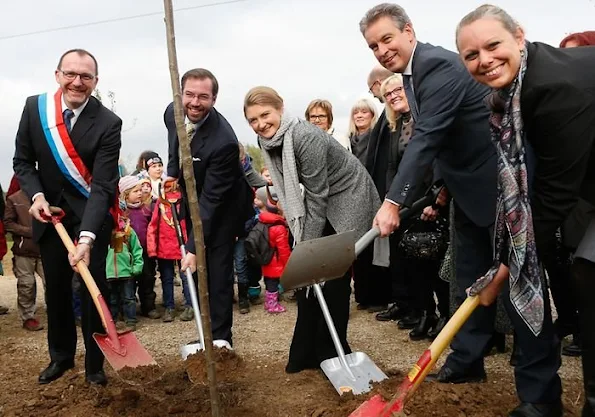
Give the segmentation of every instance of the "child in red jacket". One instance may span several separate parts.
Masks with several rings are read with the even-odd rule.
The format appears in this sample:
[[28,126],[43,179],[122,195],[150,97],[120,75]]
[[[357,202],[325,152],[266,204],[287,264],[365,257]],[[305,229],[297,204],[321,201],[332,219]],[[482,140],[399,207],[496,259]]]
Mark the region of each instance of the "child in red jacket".
[[274,193],[268,193],[265,206],[258,216],[259,223],[269,225],[269,245],[274,249],[274,253],[270,263],[262,266],[262,274],[264,278],[266,293],[264,308],[268,313],[281,313],[286,311],[284,307],[278,302],[279,280],[289,259],[291,251],[289,244],[289,236],[287,224],[283,216],[283,213]]

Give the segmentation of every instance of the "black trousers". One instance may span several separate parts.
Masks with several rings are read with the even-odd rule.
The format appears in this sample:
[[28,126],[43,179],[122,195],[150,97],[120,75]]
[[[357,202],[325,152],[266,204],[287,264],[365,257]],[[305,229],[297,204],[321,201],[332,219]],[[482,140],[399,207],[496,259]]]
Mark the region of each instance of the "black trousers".
[[[225,340],[232,344],[233,307],[234,283],[234,271],[233,264],[234,240],[214,247],[206,247],[206,256],[211,323],[213,340]],[[198,276],[194,274],[195,282],[199,291],[202,290],[198,287],[197,280]]]
[[[285,369],[289,372],[298,372],[305,369],[314,369],[319,368],[321,362],[327,359],[336,357],[337,353],[333,343],[325,320],[317,298],[311,288],[307,294],[307,289],[300,289],[295,293],[298,307],[298,314],[291,344],[288,363]],[[342,346],[346,354],[352,353],[347,341],[347,332],[349,313],[351,288],[350,284],[351,278],[349,273],[342,277],[326,282],[322,290]]]
[[[449,292],[449,283],[439,278],[440,261],[428,259],[407,259],[403,261],[409,275],[414,278],[411,279],[414,297],[413,310],[425,311],[433,315],[436,311],[437,306],[441,316],[449,318],[449,305],[450,301]],[[438,302],[438,307],[434,298],[434,293]]]
[[150,258],[145,251],[143,254],[143,260],[144,262],[142,274],[137,279],[137,290],[141,308],[141,315],[147,315],[152,310],[156,309],[156,294],[154,290],[156,279],[156,259]]
[[[537,403],[553,403],[561,397],[561,382],[557,372],[560,366],[560,344],[553,327],[547,287],[544,279],[544,322],[542,331],[538,337],[534,335],[511,303],[507,285],[501,295],[508,315],[514,327],[515,339],[519,351],[517,355],[518,364],[515,368],[515,380],[518,397],[522,402]],[[492,232],[490,228],[482,228],[472,223],[462,211],[455,206],[456,248],[456,271],[459,290],[458,301],[466,299],[465,290],[479,277],[486,273],[492,263]],[[492,334],[496,308],[495,303],[489,307],[479,306],[455,337],[451,345],[453,352],[448,356],[445,365],[458,372],[471,372],[483,369],[483,355],[486,345]]]
[[[46,282],[46,295],[48,322],[48,344],[51,361],[61,362],[74,360],[77,340],[74,312],[72,306],[72,283],[71,279],[73,272],[68,260],[68,252],[54,228],[49,224],[39,242]],[[80,287],[82,333],[86,351],[85,360],[85,369],[87,373],[96,373],[103,368],[104,356],[92,336],[94,332],[105,333],[100,317],[85,285],[82,281]],[[110,216],[106,221],[97,236],[91,251],[91,258],[89,269],[103,297],[106,301],[110,299],[106,276],[106,258],[111,237],[112,221]],[[74,216],[68,213],[68,209],[63,205],[67,215],[62,222],[72,239],[79,233],[79,220],[73,220]]]
[[408,310],[414,309],[415,300],[414,293],[412,286],[411,277],[407,271],[407,260],[403,255],[402,251],[398,248],[402,233],[400,229],[389,236],[390,248],[390,256],[389,277],[391,284],[391,302],[395,303],[401,308]]
[[595,293],[595,263],[582,258],[575,258],[572,268],[572,287],[578,304],[582,354],[583,378],[585,393],[585,402],[582,415],[584,417],[595,417],[595,329],[593,325],[595,318],[595,304],[592,297]]
[[373,265],[373,244],[372,244],[362,252],[353,265],[353,272],[355,299],[357,303],[368,306],[374,306],[387,305],[391,300],[391,281],[388,268]]

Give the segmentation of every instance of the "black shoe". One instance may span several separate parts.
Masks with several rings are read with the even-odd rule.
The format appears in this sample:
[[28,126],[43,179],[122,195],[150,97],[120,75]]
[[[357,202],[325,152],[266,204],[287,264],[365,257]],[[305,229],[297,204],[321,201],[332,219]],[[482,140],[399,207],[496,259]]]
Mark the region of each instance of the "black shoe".
[[434,340],[442,330],[450,318],[446,316],[441,316],[438,320],[435,326],[433,326],[431,330],[427,333],[428,338],[432,340]]
[[436,381],[442,383],[450,383],[454,384],[469,383],[481,383],[487,381],[487,377],[485,372],[482,368],[481,372],[466,373],[462,373],[454,371],[450,368],[444,365],[437,374],[430,374],[426,379],[429,381]]
[[506,352],[506,334],[498,332],[493,332],[491,337],[486,346],[484,351],[484,355],[489,356],[495,347],[498,353],[502,353]]
[[39,384],[47,384],[59,378],[68,370],[74,367],[74,361],[56,362],[52,361],[49,365],[39,376],[38,380]]
[[563,417],[563,409],[561,401],[550,404],[544,404],[522,403],[509,413],[508,417]]
[[107,379],[105,374],[103,370],[101,370],[96,373],[87,374],[85,379],[87,383],[95,385],[107,386]]
[[397,326],[398,328],[402,330],[415,328],[419,323],[420,321],[420,315],[418,314],[412,313],[398,321]]
[[418,324],[409,334],[410,339],[413,341],[417,341],[425,339],[428,335],[428,331],[435,326],[438,321],[438,317],[434,314],[429,314],[424,311],[420,319]]
[[376,320],[381,321],[393,321],[401,319],[405,317],[409,313],[406,309],[400,308],[395,304],[392,304],[388,309],[384,311],[379,313],[375,315]]
[[566,356],[575,357],[580,357],[582,354],[582,346],[581,341],[580,334],[575,334],[574,336],[573,334],[573,339],[572,343],[562,348],[562,355]]

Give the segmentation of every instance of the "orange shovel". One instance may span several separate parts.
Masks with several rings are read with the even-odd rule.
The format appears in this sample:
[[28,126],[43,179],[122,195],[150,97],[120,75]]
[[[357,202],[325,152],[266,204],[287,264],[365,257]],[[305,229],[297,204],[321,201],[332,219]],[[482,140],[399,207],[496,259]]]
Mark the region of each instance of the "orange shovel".
[[451,318],[427,350],[422,355],[401,384],[392,399],[387,403],[380,395],[376,395],[352,412],[349,417],[390,417],[397,416],[399,412],[403,413],[405,404],[414,393],[434,366],[439,357],[448,346],[456,334],[472,313],[479,304],[479,296],[475,296],[467,298]]
[[[86,264],[81,260],[76,265],[83,280],[92,298],[101,318],[106,334],[93,333],[93,337],[107,360],[115,371],[118,371],[125,367],[136,367],[141,366],[156,365],[155,361],[148,352],[140,343],[133,332],[128,331],[120,334],[117,333],[116,327],[106,302],[99,290]],[[76,249],[74,244],[61,221],[64,216],[64,211],[56,207],[51,207],[52,217],[44,216],[45,219],[52,222],[57,232],[70,254],[74,254]]]

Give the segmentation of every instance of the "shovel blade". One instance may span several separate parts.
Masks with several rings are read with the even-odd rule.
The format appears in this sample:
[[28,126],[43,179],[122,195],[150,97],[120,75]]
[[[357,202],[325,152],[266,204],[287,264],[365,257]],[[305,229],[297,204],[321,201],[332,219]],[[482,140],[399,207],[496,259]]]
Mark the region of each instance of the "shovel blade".
[[380,396],[382,395],[377,394],[370,399],[363,403],[354,411],[348,417],[392,417],[399,414],[395,414],[403,411],[403,403],[395,404],[394,408],[387,410],[387,402]]
[[347,392],[352,392],[355,396],[372,390],[371,382],[380,382],[388,377],[380,369],[364,352],[354,352],[349,354],[345,355],[346,361],[355,378],[352,378],[342,365],[338,357],[327,359],[320,364],[321,368],[331,383],[340,395]]
[[118,334],[119,347],[115,347],[108,335],[94,333],[93,337],[109,363],[116,372],[125,367],[134,368],[140,366],[158,365],[148,352],[140,343],[133,332],[129,331],[124,333]]
[[337,278],[343,276],[355,260],[355,245],[356,239],[355,230],[298,243],[293,249],[280,281],[284,289],[295,289]]
[[203,350],[204,350],[204,348],[201,343],[191,343],[193,344],[188,344],[181,347],[180,352],[183,360],[186,360],[190,355],[195,354]]

